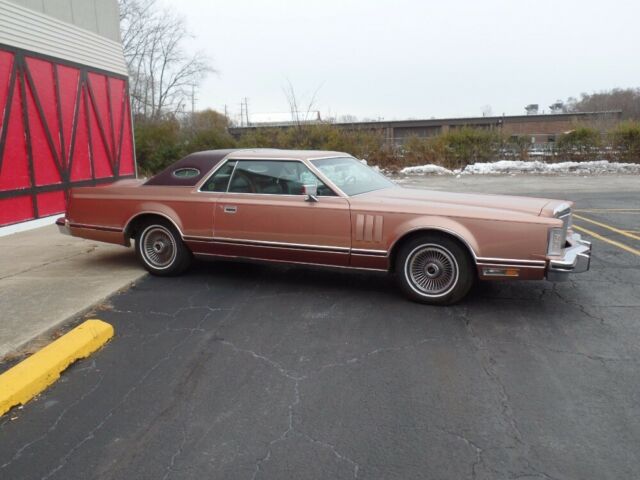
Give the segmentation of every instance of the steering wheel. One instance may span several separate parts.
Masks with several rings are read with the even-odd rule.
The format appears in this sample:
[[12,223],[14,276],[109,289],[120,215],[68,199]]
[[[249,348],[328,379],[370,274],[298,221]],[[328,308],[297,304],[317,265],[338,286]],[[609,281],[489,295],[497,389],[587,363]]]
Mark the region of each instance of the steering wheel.
[[344,181],[344,185],[355,185],[356,181],[357,183],[357,179],[354,175],[350,175],[346,177]]
[[256,187],[250,176],[246,174],[246,173],[240,170],[238,170],[235,174],[239,177],[237,178],[242,178],[247,184],[249,191],[248,193],[256,193]]

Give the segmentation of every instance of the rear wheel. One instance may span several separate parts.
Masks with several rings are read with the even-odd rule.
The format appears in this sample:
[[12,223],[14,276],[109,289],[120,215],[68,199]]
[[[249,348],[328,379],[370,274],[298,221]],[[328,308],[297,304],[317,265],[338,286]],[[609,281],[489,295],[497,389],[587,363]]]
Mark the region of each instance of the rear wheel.
[[400,287],[407,297],[415,301],[428,304],[445,305],[456,303],[466,295],[471,287],[475,278],[473,264],[469,254],[457,241],[445,235],[433,233],[427,233],[408,241],[402,245],[398,254],[396,265],[396,274]]
[[163,276],[172,276],[181,274],[189,267],[192,259],[191,252],[184,244],[175,228],[167,221],[163,219],[153,219],[143,223],[138,230],[135,243],[137,256],[147,270],[154,275]]

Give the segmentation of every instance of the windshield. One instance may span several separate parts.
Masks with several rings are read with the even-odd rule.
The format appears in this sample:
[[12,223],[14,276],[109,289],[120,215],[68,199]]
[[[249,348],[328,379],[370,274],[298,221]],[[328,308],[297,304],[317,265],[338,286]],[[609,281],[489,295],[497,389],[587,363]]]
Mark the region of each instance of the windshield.
[[391,187],[395,185],[381,174],[370,168],[361,162],[351,157],[341,157],[339,158],[333,158],[312,160],[312,163],[329,179],[346,194],[350,196]]

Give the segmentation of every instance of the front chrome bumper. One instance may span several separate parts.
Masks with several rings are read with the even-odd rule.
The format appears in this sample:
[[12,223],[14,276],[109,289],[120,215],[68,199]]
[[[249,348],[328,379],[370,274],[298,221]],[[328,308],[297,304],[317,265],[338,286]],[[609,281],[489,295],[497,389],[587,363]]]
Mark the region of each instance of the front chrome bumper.
[[564,249],[563,257],[549,260],[546,273],[547,280],[557,282],[566,281],[570,274],[586,272],[590,268],[591,252],[591,243],[581,239],[580,235],[576,233],[567,238],[568,247]]
[[67,235],[71,235],[70,229],[69,226],[69,221],[64,217],[60,217],[55,222],[59,229],[60,233]]

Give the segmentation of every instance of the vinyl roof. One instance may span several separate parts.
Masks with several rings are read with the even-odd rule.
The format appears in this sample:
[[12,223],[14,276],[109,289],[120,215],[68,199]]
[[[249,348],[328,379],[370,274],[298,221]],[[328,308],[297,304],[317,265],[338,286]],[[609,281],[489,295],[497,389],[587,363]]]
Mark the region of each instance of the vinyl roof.
[[262,158],[285,159],[309,159],[342,156],[351,156],[351,155],[343,152],[315,150],[297,150],[279,149],[257,148],[255,149],[240,149],[233,152],[229,157],[236,158]]
[[[144,185],[195,186],[207,173],[226,157],[252,159],[260,158],[275,159],[309,159],[350,155],[342,152],[311,150],[291,150],[258,148],[260,149],[238,149],[210,150],[192,153],[179,160],[149,179]],[[189,177],[176,177],[173,173],[180,169],[197,169],[199,174]]]

